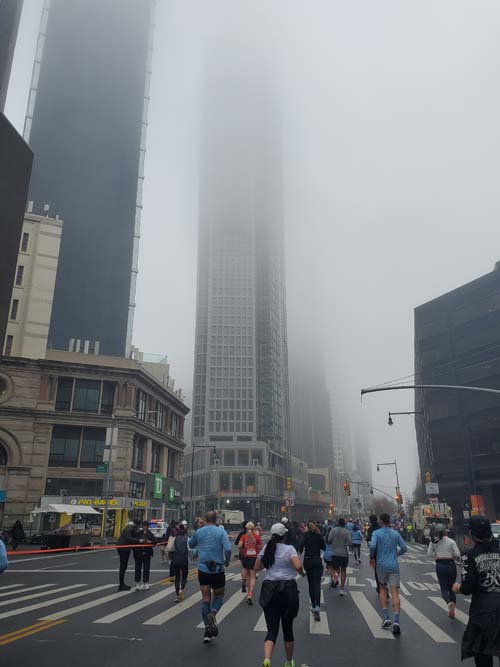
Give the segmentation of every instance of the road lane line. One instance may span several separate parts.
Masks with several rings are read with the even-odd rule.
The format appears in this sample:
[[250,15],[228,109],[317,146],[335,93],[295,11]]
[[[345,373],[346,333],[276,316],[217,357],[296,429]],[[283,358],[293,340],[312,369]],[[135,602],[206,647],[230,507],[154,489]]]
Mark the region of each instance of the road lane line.
[[[317,635],[331,635],[330,631],[327,616],[326,611],[322,610],[320,613],[320,621],[316,621],[310,612],[310,634]],[[324,605],[324,598],[323,591],[321,591],[321,597],[320,601],[321,605]]]
[[12,636],[17,636],[15,635],[23,634],[28,631],[34,628],[39,627],[43,627],[48,623],[45,621],[40,621],[29,626],[25,626],[16,630],[10,631],[4,634],[0,635],[0,642]]
[[176,606],[172,607],[149,619],[144,622],[143,625],[149,625],[160,626],[196,604],[201,603],[202,599],[201,593],[199,591],[185,599],[183,603],[178,603]]
[[455,640],[448,635],[403,597],[401,595],[401,608],[429,637],[438,643],[455,643]]
[[77,588],[81,588],[87,584],[74,584],[63,588],[59,588],[55,591],[54,589],[50,590],[47,590],[29,595],[22,595],[21,597],[13,598],[8,600],[4,600],[0,602],[0,607],[6,606],[20,602],[22,602],[33,599],[65,591],[71,590]]
[[68,608],[68,609],[45,616],[40,619],[46,621],[57,620],[90,609],[126,596],[133,594],[132,591],[123,591],[121,592],[117,592],[99,599],[90,601],[77,606]]
[[6,612],[0,613],[0,619],[7,618],[32,611],[49,606],[50,606],[73,599],[114,587],[116,584],[108,584],[71,594],[49,600]]
[[[443,609],[448,612],[448,605],[445,600],[440,597],[434,596],[428,596],[430,600],[431,600],[436,604]],[[465,613],[456,608],[455,609],[455,615],[458,620],[462,623],[466,625],[468,624],[469,618],[468,614]]]
[[378,613],[371,604],[363,592],[355,591],[351,591],[350,594],[353,600],[368,626],[374,638],[379,639],[386,639],[393,640],[394,638],[391,632],[381,628],[381,618]]
[[134,593],[140,597],[139,601],[133,604],[93,621],[93,623],[104,624],[110,624],[163,599],[170,595],[174,592],[174,587],[169,587],[171,588],[161,590],[161,591],[153,595],[145,595],[144,598],[140,592]]
[[28,626],[12,633],[9,633],[5,635],[0,635],[0,646],[2,646],[27,637],[40,632],[51,628],[64,622],[61,620],[51,623],[35,624],[31,626]]
[[[220,611],[217,613],[216,618],[218,626],[239,604],[246,600],[246,596],[239,589],[226,601],[224,603]],[[205,627],[203,621],[195,627],[202,629]]]
[[[24,588],[21,590],[11,591],[4,593],[0,592],[0,597],[5,597],[14,594],[14,595],[18,594],[22,594],[36,590],[56,586],[56,584],[42,584],[44,585],[40,585],[28,588]],[[20,598],[17,598],[16,601],[19,601]]]

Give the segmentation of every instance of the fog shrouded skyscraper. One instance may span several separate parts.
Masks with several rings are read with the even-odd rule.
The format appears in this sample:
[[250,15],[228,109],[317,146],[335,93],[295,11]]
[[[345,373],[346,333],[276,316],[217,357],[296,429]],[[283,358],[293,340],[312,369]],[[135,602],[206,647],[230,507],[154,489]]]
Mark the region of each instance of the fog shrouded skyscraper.
[[48,346],[122,356],[129,352],[133,321],[147,121],[152,41],[153,0],[123,2],[119,0],[45,0],[43,9],[25,125],[25,137],[35,154],[29,199],[34,201],[34,213],[41,213],[47,203],[51,215],[59,214],[65,221],[61,244]]
[[[277,93],[266,65],[258,59],[258,48],[247,61],[241,51],[226,52],[219,44],[216,55],[207,66],[202,135],[197,302],[193,411],[193,442],[218,443],[222,465],[235,465],[268,464],[282,480],[289,460],[288,376],[284,271],[281,130]],[[229,494],[260,487],[253,474],[242,482],[240,477],[225,478],[227,482]],[[283,490],[278,483],[267,491],[274,496],[281,494]],[[267,447],[249,451],[250,446],[266,442]]]
[[0,0],[0,112],[4,110],[10,74],[22,8],[23,0]]

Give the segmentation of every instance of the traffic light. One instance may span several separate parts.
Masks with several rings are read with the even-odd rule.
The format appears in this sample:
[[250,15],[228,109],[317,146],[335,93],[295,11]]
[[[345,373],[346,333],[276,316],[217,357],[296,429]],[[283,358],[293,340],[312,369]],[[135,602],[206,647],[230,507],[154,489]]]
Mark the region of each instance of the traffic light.
[[286,484],[287,491],[288,490],[292,490],[292,477],[287,477]]
[[350,483],[349,481],[345,481],[343,485],[345,495],[347,496],[351,496]]
[[431,481],[431,475],[430,471],[426,471],[425,476],[425,481],[426,483],[430,483]]
[[329,506],[329,514],[332,515],[333,513],[334,508],[334,504],[332,501]]

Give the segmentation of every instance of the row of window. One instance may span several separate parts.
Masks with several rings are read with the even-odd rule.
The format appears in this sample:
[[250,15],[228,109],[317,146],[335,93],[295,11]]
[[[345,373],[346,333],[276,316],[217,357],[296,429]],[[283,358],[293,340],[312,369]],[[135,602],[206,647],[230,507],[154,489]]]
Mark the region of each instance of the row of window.
[[[164,447],[158,443],[153,442],[151,454],[150,472],[165,474],[166,477],[175,478],[175,470],[177,454],[174,450]],[[146,461],[147,439],[137,435],[133,442],[132,455],[132,469],[140,471],[145,471],[146,465]],[[162,460],[162,456],[166,456],[166,460]]]
[[56,411],[67,411],[88,412],[109,415],[113,414],[115,390],[116,383],[98,380],[78,379],[66,377],[59,377],[58,382],[56,398]]
[[208,431],[214,433],[238,433],[253,432],[253,422],[243,423],[233,422],[229,423],[225,422],[224,423],[218,422],[209,422]]
[[90,468],[102,463],[106,437],[106,429],[89,427],[84,428],[64,425],[54,425],[52,432],[49,457],[49,466],[62,467],[73,467]]
[[136,394],[136,404],[137,418],[143,421],[149,421],[149,416],[152,416],[155,426],[159,430],[173,436],[178,439],[183,439],[184,422],[184,418],[173,411],[160,402],[155,400],[139,388]]

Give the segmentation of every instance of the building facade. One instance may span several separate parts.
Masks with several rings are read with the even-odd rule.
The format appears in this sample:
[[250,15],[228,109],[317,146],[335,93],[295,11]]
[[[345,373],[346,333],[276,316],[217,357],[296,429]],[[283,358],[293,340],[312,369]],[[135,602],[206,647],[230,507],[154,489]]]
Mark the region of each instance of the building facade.
[[33,153],[4,115],[0,111],[0,238],[1,250],[0,273],[0,350],[4,349],[5,337],[10,314],[12,293],[15,278],[22,232],[23,223],[33,158]]
[[[197,299],[192,436],[194,446],[216,447],[219,464],[216,488],[236,496],[244,489],[257,487],[255,472],[247,469],[255,459],[263,470],[260,514],[272,514],[283,504],[287,477],[292,477],[289,431],[288,368],[285,298],[280,132],[274,95],[266,73],[255,64],[221,52],[207,77],[203,134],[200,203]],[[194,461],[203,461],[204,471],[209,469],[208,455],[197,450]],[[195,485],[195,500],[204,498],[207,491],[200,480],[200,486]]]
[[62,238],[49,335],[49,347],[57,349],[72,349],[79,353],[75,342],[88,340],[92,349],[97,345],[103,355],[128,356],[131,342],[136,284],[152,51],[153,0],[124,3],[120,0],[44,0],[26,119],[24,134],[35,154],[29,198],[35,202],[34,213],[42,213],[46,204],[66,222]]
[[23,4],[23,0],[3,0],[0,4],[0,112],[4,111],[10,74],[15,48],[20,18]]
[[9,319],[3,353],[7,356],[41,359],[45,358],[47,345],[62,228],[62,220],[26,213],[23,226],[10,308]]
[[[423,483],[427,478],[439,484],[439,500],[451,504],[454,514],[454,523],[461,526],[472,512],[485,511],[492,520],[500,518],[500,397],[477,392],[442,390],[421,390],[416,392],[415,407],[417,414],[415,419],[420,467]],[[415,365],[416,383],[423,384],[463,385],[500,389],[500,358],[498,352],[498,343],[500,335],[500,263],[493,271],[415,309]]]
[[[125,522],[132,517],[168,519],[180,516],[182,501],[181,484],[184,444],[183,436],[184,420],[188,410],[180,397],[158,381],[135,360],[48,350],[46,359],[33,360],[15,357],[0,358],[0,526],[9,527],[19,518],[28,527],[33,519],[31,512],[37,507],[57,500],[66,504],[91,505],[100,511],[105,502],[108,449],[110,428],[115,430],[110,477],[110,494],[107,532],[109,537],[117,536]],[[41,529],[57,528],[55,516],[49,515]]]

